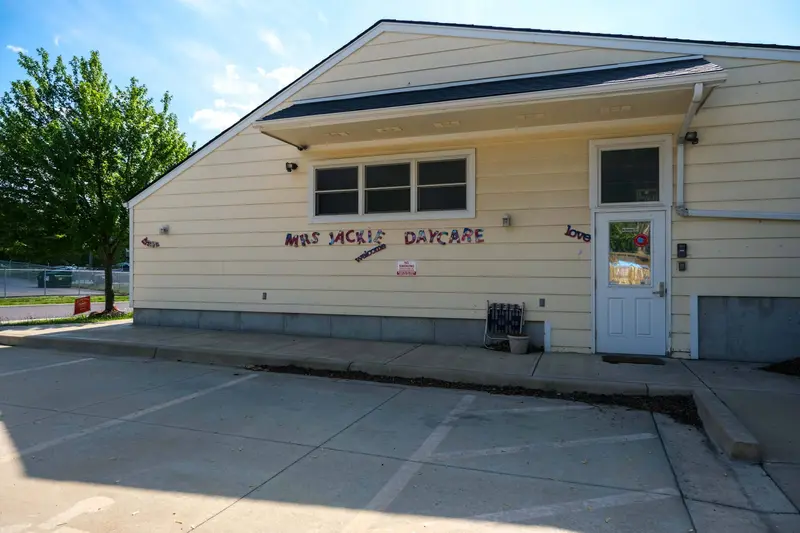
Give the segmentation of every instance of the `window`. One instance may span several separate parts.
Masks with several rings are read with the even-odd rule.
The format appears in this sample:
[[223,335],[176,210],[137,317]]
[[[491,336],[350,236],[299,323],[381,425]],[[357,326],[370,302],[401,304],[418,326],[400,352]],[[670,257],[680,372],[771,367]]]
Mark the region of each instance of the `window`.
[[466,159],[455,159],[457,160],[433,161],[419,162],[417,173],[418,177],[417,184],[418,197],[417,202],[418,211],[457,210],[466,210],[467,188]]
[[365,165],[365,213],[372,213],[411,212],[411,166],[408,162],[398,164],[376,165]]
[[359,160],[320,162],[312,166],[312,187],[310,193],[313,197],[311,216],[312,221],[341,221],[422,219],[443,218],[474,218],[474,152],[469,150],[415,155],[374,157]]
[[616,203],[659,202],[659,147],[654,147],[643,148],[612,150],[601,151],[600,178],[601,204]]
[[358,182],[358,167],[344,167],[340,168],[315,169],[315,211],[317,215],[331,215],[358,214],[359,193]]

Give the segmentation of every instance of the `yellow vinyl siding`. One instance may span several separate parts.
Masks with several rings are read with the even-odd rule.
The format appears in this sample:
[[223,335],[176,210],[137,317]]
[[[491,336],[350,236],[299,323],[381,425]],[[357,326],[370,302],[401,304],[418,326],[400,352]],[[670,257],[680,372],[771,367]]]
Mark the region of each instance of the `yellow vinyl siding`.
[[497,40],[448,37],[434,37],[393,40],[392,34],[383,34],[369,43],[321,76],[312,84],[299,91],[292,99],[297,100],[450,82],[638,61],[676,56],[678,54],[644,52],[516,42]]
[[[160,241],[160,248],[137,247],[135,257],[135,305],[140,308],[236,310],[483,319],[486,300],[525,302],[529,310],[527,320],[551,322],[555,349],[588,351],[591,345],[590,246],[564,236],[567,224],[589,232],[588,185],[588,137],[459,143],[461,147],[476,148],[476,215],[475,219],[338,224],[310,224],[308,218],[307,173],[313,154],[281,146],[269,138],[246,132],[247,144],[234,138],[135,207],[135,243],[146,237]],[[353,258],[367,246],[328,246],[329,231],[369,227],[386,231],[387,249],[358,264]],[[483,227],[485,244],[426,244],[404,245],[406,230],[466,228]],[[319,231],[321,244],[297,249],[283,245],[287,233],[306,233]],[[396,277],[396,260],[416,259],[419,275],[414,279]],[[342,151],[342,157],[422,150],[417,146],[396,150]],[[297,161],[301,167],[290,175],[283,167],[286,160]],[[453,148],[458,142],[434,147],[427,141],[425,150]],[[514,226],[502,228],[502,216],[509,213]],[[170,235],[158,235],[158,228],[168,223]],[[546,300],[545,308],[537,307],[540,297]]]
[[[494,139],[437,141],[433,136],[396,147],[351,148],[331,146],[302,153],[249,128],[209,154],[135,207],[135,304],[137,308],[188,309],[484,319],[485,300],[526,302],[527,320],[551,322],[553,350],[586,352],[591,349],[591,246],[565,236],[566,225],[590,232],[588,140],[676,132],[679,123],[673,125],[558,133],[543,132]],[[699,132],[700,145],[686,147],[686,198],[689,208],[800,212],[800,63],[708,57],[728,70],[728,81],[714,91],[691,126]],[[456,149],[476,149],[476,217],[472,219],[329,224],[311,224],[308,215],[308,170],[313,160]],[[640,60],[675,55],[446,37],[383,34],[295,95],[295,99]],[[691,295],[800,297],[800,222],[685,218],[672,213],[672,350],[689,352]],[[328,231],[368,228],[386,230],[387,249],[358,264],[353,258],[369,246],[328,246]],[[404,245],[405,230],[484,228],[484,244]],[[320,232],[320,244],[297,249],[284,246],[285,233],[305,233]],[[416,259],[419,277],[410,279],[395,277],[395,261]],[[678,272],[674,246],[680,241],[689,244],[688,271]],[[138,244],[145,236],[162,244],[154,250]],[[301,167],[291,174],[285,171],[285,162],[296,161]],[[512,227],[501,227],[503,214],[511,215]],[[160,226],[170,225],[170,235],[159,235]]]
[[[686,200],[689,208],[760,211],[800,212],[800,62],[774,62],[708,57],[728,70],[728,81],[713,92],[691,126],[698,131],[701,143],[686,148]],[[690,342],[689,296],[800,297],[800,222],[673,217],[672,243],[685,242],[688,246],[687,272],[680,272],[673,268],[672,346],[675,351],[688,353]]]

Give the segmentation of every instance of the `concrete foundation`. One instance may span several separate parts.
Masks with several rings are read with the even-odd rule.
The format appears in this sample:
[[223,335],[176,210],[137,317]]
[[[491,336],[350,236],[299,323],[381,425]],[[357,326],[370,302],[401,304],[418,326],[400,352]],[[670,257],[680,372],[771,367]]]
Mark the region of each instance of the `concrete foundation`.
[[706,296],[698,298],[699,310],[698,322],[699,348],[699,358],[706,359],[760,362],[774,362],[796,357],[800,352],[800,298],[741,297]]
[[[483,346],[484,321],[467,319],[443,319],[399,317],[353,316],[341,315],[239,312],[231,311],[205,311],[137,308],[133,310],[135,324],[231,331],[253,331],[307,336],[450,345]],[[525,332],[530,336],[531,350],[539,349],[544,346],[544,324],[540,322],[530,322],[525,324]]]

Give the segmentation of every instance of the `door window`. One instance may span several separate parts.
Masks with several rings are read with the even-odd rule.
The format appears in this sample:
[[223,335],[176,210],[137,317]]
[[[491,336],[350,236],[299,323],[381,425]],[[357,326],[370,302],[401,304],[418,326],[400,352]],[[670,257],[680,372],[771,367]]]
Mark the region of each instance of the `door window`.
[[650,202],[659,202],[659,148],[655,147],[646,148],[607,150],[601,151],[600,186],[600,204],[608,204]]
[[608,264],[609,268],[609,286],[652,286],[651,271],[651,221],[646,219],[641,221],[613,221],[609,222]]

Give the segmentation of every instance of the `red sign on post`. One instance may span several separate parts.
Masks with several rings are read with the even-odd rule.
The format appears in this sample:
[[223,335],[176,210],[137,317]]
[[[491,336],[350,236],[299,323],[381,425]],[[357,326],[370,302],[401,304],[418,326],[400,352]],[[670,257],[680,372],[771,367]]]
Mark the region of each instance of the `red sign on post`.
[[91,303],[90,296],[81,297],[76,299],[74,303],[74,315],[76,315],[87,312],[91,310]]

